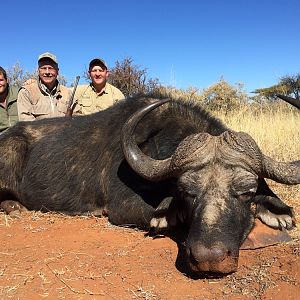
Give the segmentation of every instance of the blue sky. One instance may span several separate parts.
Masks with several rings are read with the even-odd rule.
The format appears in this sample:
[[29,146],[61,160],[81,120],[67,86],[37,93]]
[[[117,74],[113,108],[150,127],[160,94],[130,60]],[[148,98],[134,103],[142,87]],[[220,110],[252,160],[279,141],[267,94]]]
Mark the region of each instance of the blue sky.
[[18,62],[28,71],[33,71],[36,67],[38,55],[48,50],[57,55],[61,73],[72,83],[76,75],[82,75],[91,59],[97,57],[103,57],[112,68],[117,60],[122,60],[126,57],[131,57],[136,65],[147,68],[149,77],[157,78],[164,84],[184,88],[194,86],[203,89],[223,78],[231,84],[244,83],[246,91],[250,92],[257,88],[267,87],[277,83],[281,76],[300,73],[300,0],[222,0],[188,0],[184,1],[170,0],[94,1],[28,0],[26,1],[2,1],[1,5],[0,56],[0,65],[8,69]]

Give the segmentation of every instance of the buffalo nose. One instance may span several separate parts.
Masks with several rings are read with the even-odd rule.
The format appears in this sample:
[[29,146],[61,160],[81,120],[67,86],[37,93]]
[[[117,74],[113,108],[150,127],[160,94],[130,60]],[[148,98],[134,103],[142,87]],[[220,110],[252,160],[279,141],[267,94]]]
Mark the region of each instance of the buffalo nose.
[[189,248],[188,254],[189,256],[189,260],[191,268],[195,271],[208,272],[225,273],[229,273],[233,272],[237,270],[238,260],[238,252],[235,256],[233,252],[225,247],[226,246],[221,245],[209,247],[206,247],[202,245],[196,245]]
[[230,255],[230,251],[225,249],[226,248],[216,248],[218,247],[207,248],[203,246],[199,246],[192,249],[191,250],[191,256],[196,262],[207,261],[209,262],[214,261],[221,261],[225,259],[227,257],[226,256]]

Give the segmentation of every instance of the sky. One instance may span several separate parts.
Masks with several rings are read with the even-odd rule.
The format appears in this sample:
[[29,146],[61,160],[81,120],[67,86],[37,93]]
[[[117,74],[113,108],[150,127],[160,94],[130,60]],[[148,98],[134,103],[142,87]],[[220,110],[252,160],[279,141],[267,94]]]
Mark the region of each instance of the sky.
[[60,74],[65,76],[70,84],[74,81],[75,77],[84,73],[90,60],[97,57],[103,58],[112,69],[116,61],[121,61],[128,57],[132,58],[135,65],[147,70],[149,78],[158,78],[161,83],[183,89],[193,86],[201,90],[223,79],[233,85],[243,82],[246,93],[276,84],[282,76],[299,74],[300,70],[300,0],[184,0],[159,0],[145,1],[141,0],[105,1],[74,0],[70,1],[57,0],[45,1],[41,0],[9,1],[3,0],[0,5],[1,15],[0,44],[0,65],[7,69],[18,63],[27,71],[32,72],[36,69],[39,54],[49,51],[56,55],[59,62]]

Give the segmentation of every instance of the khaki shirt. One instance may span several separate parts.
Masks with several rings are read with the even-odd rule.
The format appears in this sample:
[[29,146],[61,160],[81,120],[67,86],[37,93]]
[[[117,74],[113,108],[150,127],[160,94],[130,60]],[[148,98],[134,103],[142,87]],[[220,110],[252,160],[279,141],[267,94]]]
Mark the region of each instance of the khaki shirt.
[[74,115],[85,115],[97,112],[105,109],[111,106],[118,101],[125,98],[122,92],[118,89],[112,85],[107,82],[104,91],[98,94],[92,85],[93,84],[85,85],[79,85],[76,90],[74,98],[76,105],[74,111]]
[[1,132],[18,122],[18,118],[17,103],[18,88],[14,86],[8,86],[8,94],[6,98],[6,108],[4,108],[1,104],[0,107],[0,132]]
[[29,121],[42,119],[46,118],[55,117],[65,116],[67,109],[70,96],[71,92],[68,88],[59,84],[51,91],[48,90],[46,86],[39,81],[35,81],[31,83],[23,86],[19,92],[18,97],[18,113],[20,121]]

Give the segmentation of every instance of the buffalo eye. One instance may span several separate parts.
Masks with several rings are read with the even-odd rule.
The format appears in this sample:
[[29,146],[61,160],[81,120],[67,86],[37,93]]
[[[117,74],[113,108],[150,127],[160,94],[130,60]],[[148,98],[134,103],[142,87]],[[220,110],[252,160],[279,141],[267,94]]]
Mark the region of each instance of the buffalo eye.
[[250,190],[251,191],[248,191],[239,195],[238,196],[238,200],[243,201],[241,202],[246,202],[251,201],[253,197],[254,197],[256,193],[255,192]]
[[184,190],[181,194],[181,198],[187,206],[187,207],[189,210],[194,208],[194,207],[197,197],[196,193],[185,191]]

